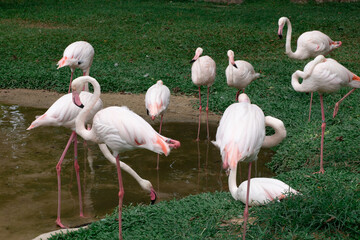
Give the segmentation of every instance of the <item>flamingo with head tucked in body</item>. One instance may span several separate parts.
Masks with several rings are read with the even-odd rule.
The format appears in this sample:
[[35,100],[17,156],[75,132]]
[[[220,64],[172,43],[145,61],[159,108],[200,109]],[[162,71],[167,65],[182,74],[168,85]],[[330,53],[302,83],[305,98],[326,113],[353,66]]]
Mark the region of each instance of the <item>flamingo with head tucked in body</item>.
[[[73,43],[69,45],[68,45],[64,51],[62,59],[59,60],[57,64],[58,65],[58,69],[63,67],[65,66],[69,66],[71,70],[71,72],[70,83],[68,92],[70,92],[72,79],[73,78],[73,74],[76,68],[78,68],[82,70],[83,71],[83,75],[89,75],[90,68],[92,64],[94,55],[94,49],[90,43],[83,41],[77,41]],[[85,90],[88,91],[88,88],[86,84],[85,86]]]
[[[352,92],[357,88],[360,88],[360,78],[335,60],[330,58],[326,58],[322,55],[318,55],[314,60],[309,62],[305,67],[303,71],[298,70],[294,73],[292,75],[291,83],[295,91],[300,92],[313,92],[317,91],[319,93],[320,97],[322,120],[321,128],[322,128],[321,142],[320,165],[320,169],[318,173],[324,173],[323,162],[323,156],[324,134],[326,125],[325,118],[323,102],[323,93],[329,93],[337,91],[342,87],[350,87],[354,88],[339,101],[335,106],[333,117],[337,114],[338,108],[339,103]],[[299,78],[302,78],[303,80],[301,84],[299,82]]]
[[[329,36],[319,31],[309,31],[304,33],[300,35],[297,41],[297,48],[294,53],[291,49],[291,40],[292,28],[290,20],[286,17],[281,17],[278,22],[279,27],[278,30],[278,37],[282,38],[283,29],[286,23],[287,25],[286,46],[286,50],[285,52],[290,58],[302,60],[309,58],[313,58],[319,55],[326,55],[343,44],[341,41],[335,41],[331,40]],[[309,111],[309,122],[310,120],[311,112],[311,108],[313,93],[311,92],[310,106]]]
[[199,96],[199,113],[198,132],[196,141],[199,141],[200,130],[201,112],[202,108],[201,101],[201,91],[200,87],[203,85],[207,86],[207,99],[206,112],[207,116],[206,120],[207,124],[207,138],[209,141],[210,137],[209,133],[208,116],[209,93],[210,86],[214,83],[215,79],[216,71],[216,66],[215,61],[211,57],[207,56],[201,56],[203,52],[203,49],[199,47],[196,50],[194,58],[191,61],[192,64],[191,73],[192,80],[195,85],[198,86]]
[[[170,91],[168,87],[164,85],[162,80],[158,80],[156,84],[152,85],[147,91],[145,97],[145,104],[147,111],[147,113],[151,118],[153,120],[160,115],[161,116],[160,121],[159,134],[161,134],[162,127],[163,117],[164,114],[167,109],[170,102]],[[159,169],[159,153],[157,156],[157,169]]]
[[[228,183],[230,192],[235,199],[239,199],[238,194],[238,189],[236,185],[236,178],[237,166],[239,162],[249,162],[248,181],[246,195],[246,204],[244,212],[244,224],[243,239],[245,239],[246,231],[246,227],[248,216],[249,197],[251,168],[252,162],[257,160],[257,157],[261,147],[269,148],[277,145],[286,137],[286,131],[283,122],[280,120],[269,116],[265,117],[263,111],[256,105],[250,103],[250,100],[246,94],[243,93],[239,95],[239,102],[231,105],[226,109],[220,121],[216,135],[216,140],[212,143],[219,148],[222,158],[224,169],[230,169],[229,179]],[[271,136],[265,136],[265,126],[269,126],[275,128],[275,134]]]
[[[126,107],[109,107],[101,110],[96,113],[93,119],[92,128],[89,130],[85,128],[85,120],[100,97],[100,85],[94,78],[87,76],[83,76],[76,79],[72,82],[72,86],[73,102],[78,106],[83,108],[76,119],[76,132],[86,140],[101,144],[106,144],[112,150],[114,155],[117,155],[116,159],[119,185],[119,239],[122,239],[121,223],[122,203],[124,193],[119,158],[119,153],[126,151],[140,148],[144,148],[157,153],[162,153],[167,156],[170,152],[171,148],[176,148],[180,147],[180,142],[163,136],[159,134],[142,118],[130,110]],[[82,90],[85,83],[89,83],[93,86],[94,90],[93,96],[88,104],[84,106],[79,98],[79,94]]]
[[260,77],[260,74],[255,72],[254,68],[253,67],[250,63],[246,61],[240,60],[235,61],[234,58],[234,53],[232,50],[228,50],[227,54],[229,59],[229,64],[225,72],[228,86],[237,88],[238,90],[237,94],[236,95],[236,102],[237,100],[241,90],[244,92],[245,89],[251,82]]

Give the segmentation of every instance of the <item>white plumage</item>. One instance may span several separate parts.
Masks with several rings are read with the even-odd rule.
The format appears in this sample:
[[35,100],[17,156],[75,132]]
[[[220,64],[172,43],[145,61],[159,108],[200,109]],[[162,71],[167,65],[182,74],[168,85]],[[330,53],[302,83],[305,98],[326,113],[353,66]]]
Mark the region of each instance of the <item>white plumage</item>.
[[245,91],[244,90],[251,82],[260,77],[260,74],[255,72],[254,68],[253,67],[249,62],[241,60],[234,61],[234,53],[232,50],[228,50],[227,54],[229,59],[229,64],[225,72],[228,86],[237,88],[239,90],[236,95],[236,100],[241,90]]
[[299,59],[305,59],[318,56],[319,55],[325,55],[337,48],[341,46],[342,42],[340,41],[334,41],[330,39],[327,35],[319,31],[312,31],[306,32],[300,35],[297,41],[297,48],[295,52],[292,52],[291,47],[291,37],[292,29],[290,21],[287,17],[281,17],[278,22],[279,27],[278,30],[278,34],[281,39],[282,35],[283,29],[286,23],[288,27],[286,39],[286,53],[290,58]]
[[145,97],[145,105],[148,112],[148,113],[152,119],[153,120],[160,115],[163,115],[167,109],[170,102],[170,91],[168,87],[164,85],[162,81],[160,79],[156,84],[152,85],[147,91]]

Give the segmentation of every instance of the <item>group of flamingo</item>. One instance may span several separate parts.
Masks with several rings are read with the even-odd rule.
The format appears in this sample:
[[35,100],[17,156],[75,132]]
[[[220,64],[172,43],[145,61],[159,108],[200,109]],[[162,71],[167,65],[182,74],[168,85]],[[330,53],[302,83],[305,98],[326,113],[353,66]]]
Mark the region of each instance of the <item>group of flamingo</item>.
[[[61,182],[60,178],[61,164],[70,145],[74,141],[74,162],[77,178],[79,194],[80,216],[83,216],[81,201],[81,192],[79,170],[77,159],[77,133],[86,141],[92,141],[98,144],[105,157],[117,166],[119,189],[119,238],[122,239],[121,224],[122,201],[124,193],[121,175],[121,169],[125,170],[137,180],[141,187],[150,193],[152,202],[156,201],[156,193],[148,180],[143,179],[132,169],[127,165],[119,160],[119,153],[139,148],[144,148],[157,153],[168,155],[171,149],[180,147],[180,142],[161,135],[163,115],[168,107],[170,99],[170,91],[161,80],[149,88],[145,96],[145,106],[152,120],[160,116],[160,129],[157,133],[149,123],[126,107],[108,107],[104,109],[100,96],[100,85],[97,80],[89,76],[89,71],[93,60],[94,50],[90,44],[83,41],[71,43],[65,50],[63,57],[58,63],[59,68],[69,66],[71,70],[69,93],[60,98],[42,115],[37,118],[28,129],[40,126],[62,126],[72,129],[72,133],[64,151],[56,167],[58,179],[58,211],[56,223],[61,227],[65,227],[61,222],[60,215],[61,203]],[[262,110],[255,104],[251,104],[250,99],[244,92],[247,85],[260,76],[254,69],[251,64],[245,61],[234,61],[234,51],[228,50],[229,65],[225,71],[228,86],[237,88],[236,102],[228,107],[221,118],[216,135],[216,140],[211,142],[220,149],[223,163],[223,168],[229,171],[228,185],[233,198],[245,202],[243,240],[246,235],[246,225],[248,217],[248,206],[265,203],[270,200],[284,198],[286,193],[299,193],[280,180],[264,178],[250,178],[252,162],[257,160],[257,156],[261,148],[270,148],[280,143],[287,136],[283,121],[270,116],[265,116]],[[297,71],[292,75],[291,82],[294,89],[299,92],[319,92],[320,96],[322,119],[322,129],[320,163],[320,173],[324,173],[323,162],[323,149],[325,122],[322,93],[338,91],[341,87],[349,86],[354,88],[336,104],[333,117],[337,114],[339,104],[360,85],[360,78],[333,59],[323,57],[343,43],[330,40],[328,36],[318,31],[305,32],[298,39],[296,52],[291,52],[291,24],[288,18],[282,16],[279,20],[278,36],[282,37],[283,28],[287,23],[286,54],[291,58],[299,59],[316,58],[305,66],[304,71]],[[199,142],[201,115],[201,86],[207,86],[207,103],[206,107],[207,139],[210,141],[208,119],[209,87],[215,82],[216,65],[214,60],[208,56],[202,56],[203,48],[197,48],[192,60],[191,75],[193,83],[198,86],[200,103],[197,139]],[[249,162],[248,180],[237,186],[236,181],[237,166],[239,162]],[[72,81],[73,73],[76,68],[83,70],[83,75]],[[275,133],[271,136],[265,136],[265,126],[274,127]],[[87,92],[89,82],[93,87],[94,93]],[[250,187],[250,180],[256,187]],[[303,78],[303,82],[299,84],[299,78]],[[156,164],[159,169],[159,157]]]

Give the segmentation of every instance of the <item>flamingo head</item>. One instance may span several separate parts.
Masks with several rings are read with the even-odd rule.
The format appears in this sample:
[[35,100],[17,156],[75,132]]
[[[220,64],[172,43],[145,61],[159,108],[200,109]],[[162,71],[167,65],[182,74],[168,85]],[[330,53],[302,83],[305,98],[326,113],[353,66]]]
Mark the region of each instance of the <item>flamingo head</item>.
[[237,65],[235,63],[234,56],[234,52],[232,50],[228,50],[227,54],[229,58],[229,63],[235,67],[236,69],[237,67]]
[[163,85],[163,81],[162,80],[158,80],[157,83],[159,85]]
[[195,56],[194,57],[190,62],[191,63],[195,62],[201,55],[203,53],[203,49],[200,47],[198,47],[195,52]]
[[282,39],[283,29],[287,20],[289,19],[285,17],[281,17],[278,21],[278,27],[279,25],[278,31],[278,35],[280,39]]
[[246,102],[250,104],[251,102],[248,96],[246,95],[248,94],[243,93],[239,95],[238,99],[239,103],[244,102]]
[[156,202],[157,198],[157,194],[154,189],[155,188],[151,187],[150,192],[151,205],[152,205]]
[[81,108],[85,107],[84,106],[81,102],[80,98],[80,94],[81,92],[84,88],[85,83],[88,76],[81,76],[83,77],[79,77],[74,80],[71,85],[72,89],[72,95],[73,101],[75,105]]

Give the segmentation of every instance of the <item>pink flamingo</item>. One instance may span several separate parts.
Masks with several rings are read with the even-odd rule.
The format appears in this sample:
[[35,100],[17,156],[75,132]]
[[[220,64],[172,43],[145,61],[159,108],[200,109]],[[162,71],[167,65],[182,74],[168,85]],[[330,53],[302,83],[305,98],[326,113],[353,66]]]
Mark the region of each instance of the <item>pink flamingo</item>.
[[[158,80],[156,84],[152,85],[147,91],[145,97],[145,104],[147,111],[148,114],[151,118],[153,120],[160,115],[161,117],[160,121],[159,134],[161,134],[162,127],[163,117],[164,114],[167,109],[170,102],[170,91],[168,87],[163,84],[162,80]],[[157,169],[159,169],[159,153],[157,156]]]
[[[343,44],[341,41],[335,41],[331,40],[329,36],[319,31],[309,31],[304,33],[300,35],[297,41],[297,48],[295,52],[292,52],[291,47],[291,38],[292,28],[290,20],[286,17],[281,17],[278,22],[279,27],[278,32],[279,37],[282,38],[283,29],[286,23],[288,26],[286,40],[286,53],[290,58],[297,59],[301,60],[309,58],[313,58],[319,55],[326,55]],[[314,94],[311,92],[310,106],[309,111],[309,120],[310,122],[312,99]]]
[[251,82],[260,77],[260,73],[255,73],[255,71],[252,65],[246,61],[240,60],[235,61],[234,58],[234,53],[232,50],[228,50],[227,54],[229,58],[229,64],[225,72],[228,86],[237,88],[238,90],[237,94],[236,95],[236,102],[237,100],[241,90],[244,92],[245,89]]
[[[246,227],[248,216],[249,197],[251,168],[252,162],[257,160],[257,156],[261,147],[269,148],[277,145],[286,137],[286,131],[283,122],[280,120],[269,116],[265,117],[263,111],[256,105],[250,103],[250,100],[246,94],[243,93],[239,95],[239,102],[231,105],[226,109],[220,121],[216,136],[216,140],[212,143],[219,148],[222,158],[224,169],[230,169],[229,182],[229,189],[232,195],[235,199],[239,199],[238,194],[238,189],[236,186],[236,176],[237,166],[239,162],[249,162],[248,181],[246,195],[246,204],[244,212],[244,222],[243,239],[245,239],[246,231]],[[274,135],[270,136],[265,136],[265,126],[269,126],[275,129]]]
[[[285,199],[287,195],[292,194],[299,194],[299,192],[293,189],[285,183],[277,179],[271,178],[251,178],[251,184],[249,192],[249,206],[264,205],[271,201],[276,200],[280,200]],[[232,176],[229,176],[229,186],[231,186],[230,191],[234,199],[239,200],[246,204],[246,197],[248,181],[243,181],[237,189],[236,182],[236,172],[231,171]]]
[[[83,217],[81,190],[80,181],[79,166],[77,158],[77,135],[75,131],[75,122],[76,116],[80,113],[80,109],[72,104],[72,94],[70,93],[61,97],[56,101],[52,105],[43,115],[36,117],[36,118],[27,129],[28,130],[41,126],[60,126],[72,129],[72,133],[62,154],[56,166],[58,185],[58,205],[57,218],[56,222],[60,227],[65,228],[65,226],[61,223],[61,219],[60,215],[61,211],[61,166],[67,152],[70,146],[71,142],[74,142],[74,166],[76,171],[77,183],[78,186],[79,198],[80,216]],[[102,108],[102,101],[98,100],[95,105],[95,106],[86,119],[86,122],[90,122],[95,113]],[[88,92],[82,92],[81,97],[82,101],[87,104],[91,98],[92,94]]]
[[[122,203],[124,194],[119,157],[119,153],[126,151],[140,148],[144,148],[157,153],[163,153],[167,156],[170,152],[171,148],[176,148],[180,147],[180,142],[165,137],[159,134],[142,118],[124,106],[122,107],[109,107],[101,110],[96,113],[93,119],[93,124],[91,130],[85,129],[85,121],[90,112],[100,97],[100,85],[94,78],[87,76],[83,76],[76,79],[72,82],[72,88],[73,100],[76,105],[83,108],[76,119],[76,132],[86,140],[89,140],[99,144],[106,144],[113,152],[116,157],[119,186],[119,239],[122,239],[121,223]],[[81,102],[79,95],[83,87],[86,82],[92,84],[94,91],[93,96],[85,107]]]
[[199,141],[200,129],[201,112],[202,108],[201,103],[201,91],[200,86],[205,85],[207,86],[207,104],[206,108],[207,120],[206,118],[207,126],[207,137],[208,141],[210,138],[209,134],[208,115],[209,92],[209,87],[213,84],[215,80],[216,70],[216,66],[215,62],[211,57],[207,56],[201,56],[203,49],[199,47],[196,50],[194,58],[191,61],[192,64],[191,73],[192,80],[195,85],[198,86],[199,94],[199,115],[198,132],[196,141]]
[[[77,41],[73,43],[72,43],[64,49],[63,58],[58,61],[57,66],[58,64],[58,69],[65,66],[69,66],[71,70],[71,72],[70,83],[68,92],[70,92],[70,88],[73,76],[73,72],[74,72],[76,68],[80,68],[83,72],[83,75],[89,75],[90,68],[92,64],[94,55],[94,49],[90,43],[83,41]],[[85,90],[88,91],[88,88],[86,84],[85,86]]]
[[[292,78],[291,83],[295,91],[300,92],[313,92],[317,91],[319,93],[320,97],[322,120],[321,128],[322,128],[321,142],[320,165],[320,169],[318,173],[324,173],[323,162],[323,154],[324,134],[326,125],[324,112],[323,101],[323,93],[328,93],[338,91],[342,87],[353,87],[354,89],[344,96],[335,106],[333,117],[337,114],[339,104],[346,97],[353,92],[355,88],[360,88],[360,78],[350,71],[333,59],[329,58],[326,59],[324,56],[320,55],[310,62],[305,66],[304,71],[297,70],[296,72],[292,74]],[[303,80],[301,84],[299,82],[299,78],[302,78]]]

